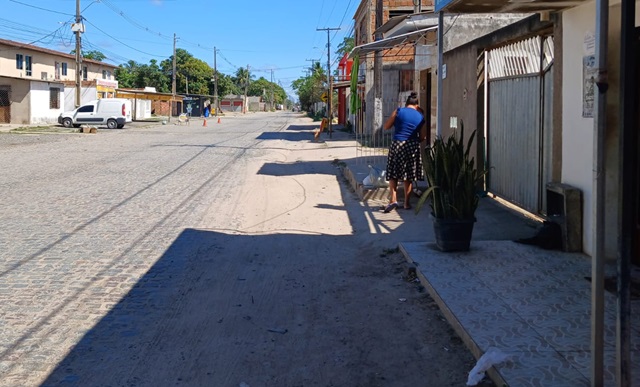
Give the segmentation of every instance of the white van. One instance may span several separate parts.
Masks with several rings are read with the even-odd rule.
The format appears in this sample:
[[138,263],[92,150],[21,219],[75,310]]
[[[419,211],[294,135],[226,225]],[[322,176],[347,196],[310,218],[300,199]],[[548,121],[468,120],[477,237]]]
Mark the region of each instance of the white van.
[[131,101],[127,99],[113,98],[106,98],[95,100],[83,105],[72,111],[61,113],[57,122],[65,127],[78,127],[83,124],[90,125],[106,125],[109,129],[123,128],[125,124],[132,121],[132,116]]

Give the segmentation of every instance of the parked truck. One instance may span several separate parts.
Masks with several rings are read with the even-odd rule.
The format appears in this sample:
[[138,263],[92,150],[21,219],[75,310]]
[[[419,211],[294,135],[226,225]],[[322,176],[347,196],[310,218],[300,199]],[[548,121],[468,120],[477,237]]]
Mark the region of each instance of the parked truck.
[[79,127],[82,125],[106,125],[109,129],[124,128],[125,124],[132,121],[132,116],[131,101],[127,99],[115,98],[106,98],[92,101],[79,107],[72,111],[61,113],[58,119],[58,123],[68,128],[72,127]]

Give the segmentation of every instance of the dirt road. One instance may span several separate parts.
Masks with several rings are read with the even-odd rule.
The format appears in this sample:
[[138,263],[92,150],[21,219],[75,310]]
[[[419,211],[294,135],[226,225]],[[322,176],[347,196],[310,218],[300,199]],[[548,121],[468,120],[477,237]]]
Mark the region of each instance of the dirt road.
[[[396,248],[399,241],[421,240],[420,227],[406,228],[399,213],[383,214],[359,202],[341,176],[337,161],[355,156],[352,139],[339,132],[330,142],[310,142],[315,125],[299,115],[281,113],[224,119],[222,125],[209,128],[168,126],[137,130],[94,144],[81,143],[88,149],[100,149],[100,157],[115,164],[100,167],[119,170],[122,189],[138,184],[143,188],[109,205],[117,212],[135,204],[137,211],[118,217],[106,213],[86,220],[74,233],[107,223],[119,238],[96,234],[63,250],[56,259],[64,259],[74,247],[86,255],[66,261],[67,269],[107,255],[115,257],[108,266],[74,277],[88,279],[68,303],[50,305],[42,299],[42,307],[51,311],[44,320],[34,310],[20,315],[35,322],[20,326],[22,338],[2,345],[0,386],[28,385],[123,386],[463,386],[475,361],[426,294],[407,272],[406,262]],[[179,152],[173,172],[148,181],[144,178],[163,168],[159,162]],[[0,307],[2,330],[10,329],[15,313],[6,306]],[[126,177],[118,166],[123,162],[137,169],[138,178]],[[70,289],[81,285],[58,274],[59,286]],[[115,303],[95,303],[96,298],[109,293]],[[56,297],[55,281],[46,281],[49,296]],[[130,148],[134,138],[150,157]],[[19,275],[12,267],[4,272],[4,279]],[[103,196],[87,196],[87,209],[94,202]],[[76,188],[91,191],[91,180]],[[76,234],[49,247],[65,244]],[[38,260],[55,259],[33,255]],[[65,309],[72,303],[77,311]]]

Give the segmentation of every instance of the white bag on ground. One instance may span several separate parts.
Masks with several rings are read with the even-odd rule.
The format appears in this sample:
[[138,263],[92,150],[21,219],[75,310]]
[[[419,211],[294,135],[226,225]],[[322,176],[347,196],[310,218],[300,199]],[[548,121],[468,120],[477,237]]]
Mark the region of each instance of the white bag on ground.
[[494,347],[491,347],[479,358],[475,366],[469,373],[467,384],[467,386],[476,386],[483,379],[485,375],[485,371],[497,364],[510,360],[512,356],[505,353]]
[[370,170],[369,176],[370,180],[370,185],[371,185],[377,188],[383,188],[388,187],[388,183],[385,177],[386,171],[379,168],[375,166],[368,165]]

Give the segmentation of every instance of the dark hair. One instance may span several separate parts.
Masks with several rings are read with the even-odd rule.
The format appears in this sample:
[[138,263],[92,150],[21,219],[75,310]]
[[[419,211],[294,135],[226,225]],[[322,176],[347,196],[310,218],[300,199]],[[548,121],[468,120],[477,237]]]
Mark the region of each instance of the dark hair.
[[405,106],[412,105],[419,105],[418,97],[416,92],[411,92],[411,93],[407,98]]

